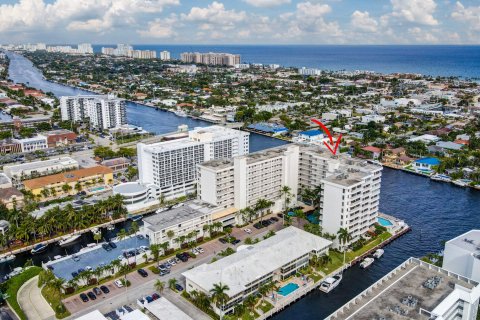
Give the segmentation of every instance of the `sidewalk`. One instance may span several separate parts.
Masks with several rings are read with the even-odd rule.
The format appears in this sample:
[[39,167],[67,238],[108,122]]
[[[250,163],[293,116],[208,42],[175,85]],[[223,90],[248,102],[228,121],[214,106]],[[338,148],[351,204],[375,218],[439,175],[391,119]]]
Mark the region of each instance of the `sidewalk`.
[[41,288],[38,288],[37,284],[38,282],[38,275],[24,283],[18,292],[17,299],[20,306],[29,320],[34,320],[55,319],[55,314],[53,310],[44,298],[41,293]]

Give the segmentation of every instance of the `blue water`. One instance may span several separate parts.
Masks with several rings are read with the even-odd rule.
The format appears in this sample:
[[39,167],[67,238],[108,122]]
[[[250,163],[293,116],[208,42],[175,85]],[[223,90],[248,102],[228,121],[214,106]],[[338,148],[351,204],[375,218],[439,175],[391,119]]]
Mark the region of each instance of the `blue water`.
[[386,227],[394,225],[388,220],[384,218],[380,217],[378,217],[378,223],[383,226]]
[[[323,319],[408,258],[412,257],[420,257],[428,253],[436,252],[442,249],[442,241],[450,239],[469,230],[480,226],[480,192],[471,189],[457,188],[451,184],[434,182],[425,177],[385,168],[383,172],[380,205],[380,211],[404,220],[411,226],[413,231],[391,243],[385,249],[384,257],[365,270],[355,267],[344,272],[343,279],[337,290],[326,295],[317,290],[278,314],[274,319]],[[129,121],[153,132],[152,128],[159,132],[176,126],[191,119],[177,117],[172,114],[137,105],[129,105],[128,109]],[[60,94],[65,91],[69,94],[81,91],[45,82],[32,70],[26,61],[19,59],[12,61],[10,77],[18,82],[30,81],[26,74],[33,75],[30,86]],[[282,141],[252,134],[251,139],[251,151],[283,143]],[[464,57],[473,55],[472,48],[478,53],[478,47],[451,47],[447,50],[464,50],[469,53],[458,53],[458,67],[466,64]],[[470,61],[472,70],[459,75],[475,74],[480,75],[478,65],[480,59]],[[15,267],[25,261],[28,257],[20,256],[10,266]],[[35,264],[44,256],[38,255],[33,257]],[[60,251],[56,249],[47,254],[52,257]],[[199,121],[193,120],[192,125],[206,125]],[[437,62],[438,68],[443,69],[440,60]],[[419,61],[412,61],[413,69]],[[5,272],[5,263],[0,271]],[[460,72],[463,67],[455,70]],[[434,68],[428,65],[424,68]],[[407,71],[398,69],[394,71]]]
[[[390,45],[386,46],[374,45],[134,45],[135,49],[160,51],[167,50],[171,52],[173,58],[180,58],[180,53],[188,51],[209,52],[224,52],[240,54],[243,62],[269,64],[279,64],[283,66],[304,67],[313,67],[328,70],[365,70],[385,73],[406,72],[437,76],[443,76],[480,77],[480,46],[466,46],[444,45],[435,46],[425,45]],[[102,45],[94,45],[94,50],[99,53]]]
[[288,283],[288,284],[282,287],[278,290],[278,293],[283,296],[286,296],[290,294],[299,288],[299,285],[294,283]]

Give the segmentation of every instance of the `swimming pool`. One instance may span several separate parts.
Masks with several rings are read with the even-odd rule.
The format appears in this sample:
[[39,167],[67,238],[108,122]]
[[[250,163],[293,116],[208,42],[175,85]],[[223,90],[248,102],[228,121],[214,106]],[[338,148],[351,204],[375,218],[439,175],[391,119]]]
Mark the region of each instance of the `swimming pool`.
[[388,220],[384,218],[380,217],[378,217],[378,223],[383,226],[386,227],[392,226],[393,224]]
[[90,189],[90,192],[96,192],[100,191],[105,190],[105,187],[101,186],[99,187],[97,187]]
[[290,294],[299,288],[299,287],[300,286],[295,283],[288,283],[288,284],[282,287],[278,290],[278,293],[283,296],[286,296]]

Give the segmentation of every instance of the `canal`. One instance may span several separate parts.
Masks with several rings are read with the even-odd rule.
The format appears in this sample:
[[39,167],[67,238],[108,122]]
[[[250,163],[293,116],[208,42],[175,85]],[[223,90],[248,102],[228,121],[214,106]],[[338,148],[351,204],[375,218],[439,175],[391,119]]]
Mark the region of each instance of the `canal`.
[[[472,189],[463,189],[450,184],[430,181],[429,179],[400,171],[385,168],[383,173],[380,206],[380,211],[404,220],[411,226],[413,231],[400,238],[387,246],[383,257],[366,270],[360,270],[357,265],[346,271],[342,282],[334,291],[327,295],[317,291],[312,293],[275,316],[277,320],[296,319],[321,319],[327,316],[408,258],[419,257],[431,252],[439,252],[442,248],[442,242],[474,228],[480,228],[480,192]],[[210,125],[206,122],[176,116],[172,113],[159,111],[133,103],[128,103],[127,114],[129,123],[137,125],[156,133],[164,133],[173,131],[181,124],[187,124],[191,127]],[[30,61],[20,56],[9,54],[11,59],[10,78],[16,82],[22,82],[46,92],[50,91],[57,95],[71,95],[88,93],[80,90],[44,81],[40,72],[33,67]],[[251,134],[251,152],[283,144],[283,141],[258,135]],[[58,247],[43,256],[34,256],[35,263],[53,257]],[[93,239],[81,239],[83,241],[70,250],[78,250],[81,244],[94,241]],[[20,256],[11,265],[21,264],[27,258]],[[8,266],[0,266],[3,270]]]

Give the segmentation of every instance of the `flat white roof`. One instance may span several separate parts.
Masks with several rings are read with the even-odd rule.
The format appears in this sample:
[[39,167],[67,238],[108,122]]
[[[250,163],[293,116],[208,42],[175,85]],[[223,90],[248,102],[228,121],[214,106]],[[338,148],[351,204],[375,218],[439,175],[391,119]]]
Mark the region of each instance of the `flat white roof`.
[[172,303],[164,297],[162,297],[154,301],[145,305],[146,309],[150,312],[156,317],[161,320],[193,320],[193,319]]
[[[136,309],[131,312],[125,314],[121,316],[120,317],[121,320],[150,320],[150,318],[140,310]],[[172,319],[174,319],[173,317]]]
[[471,230],[467,232],[448,241],[447,243],[450,244],[454,245],[464,250],[471,251],[469,252],[476,253],[480,253],[480,230]]
[[107,319],[99,310],[95,310],[83,316],[76,318],[76,320],[107,320]]
[[276,235],[224,258],[211,264],[204,264],[183,273],[184,276],[207,292],[217,283],[227,284],[230,289],[227,293],[229,296],[233,296],[245,290],[247,285],[269,273],[274,271],[280,268],[284,265],[314,250],[320,251],[330,246],[332,242],[292,226],[288,228],[278,231]]

